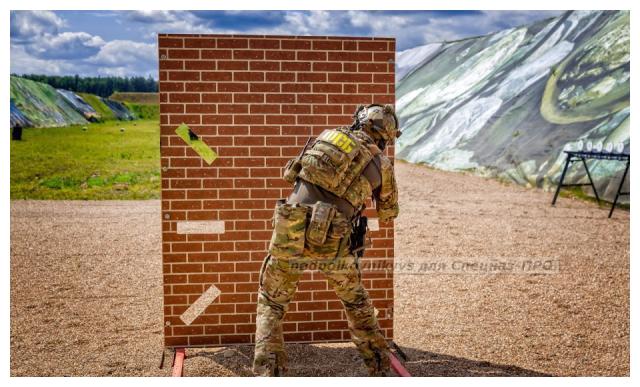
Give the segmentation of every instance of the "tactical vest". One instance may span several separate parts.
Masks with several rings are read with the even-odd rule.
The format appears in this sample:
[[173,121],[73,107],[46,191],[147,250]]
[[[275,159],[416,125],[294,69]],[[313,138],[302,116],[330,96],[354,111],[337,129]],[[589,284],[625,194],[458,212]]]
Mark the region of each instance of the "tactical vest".
[[357,210],[364,206],[366,199],[372,196],[372,189],[370,183],[363,174],[364,169],[374,156],[369,148],[364,134],[353,132],[346,128],[324,130],[310,148],[305,151],[300,159],[301,167],[298,177],[322,188],[346,200]]

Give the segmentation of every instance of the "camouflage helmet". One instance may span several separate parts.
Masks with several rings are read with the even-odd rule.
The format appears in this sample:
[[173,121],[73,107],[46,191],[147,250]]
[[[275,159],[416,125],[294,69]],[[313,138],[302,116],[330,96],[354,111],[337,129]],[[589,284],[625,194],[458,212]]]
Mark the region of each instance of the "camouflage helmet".
[[398,121],[393,105],[384,105],[373,104],[369,105],[360,105],[355,112],[354,117],[359,127],[368,127],[380,135],[385,142],[392,144],[395,139],[401,135],[401,133],[398,128]]

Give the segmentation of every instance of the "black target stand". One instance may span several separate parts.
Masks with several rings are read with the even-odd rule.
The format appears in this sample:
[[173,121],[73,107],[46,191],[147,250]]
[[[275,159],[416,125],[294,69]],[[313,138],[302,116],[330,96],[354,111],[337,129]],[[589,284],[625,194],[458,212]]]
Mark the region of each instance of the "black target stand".
[[[588,168],[586,161],[588,159],[595,159],[619,161],[626,162],[626,166],[610,211],[608,217],[611,218],[619,197],[625,195],[630,195],[630,193],[621,191],[629,169],[630,163],[630,154],[622,153],[588,152],[584,151],[564,151],[567,155],[563,171],[552,202],[552,206],[555,205],[557,198],[562,187],[583,186],[591,186],[597,201],[600,205],[600,199]],[[589,183],[581,184],[565,184],[564,181],[568,168],[572,163],[581,161],[585,168]]]

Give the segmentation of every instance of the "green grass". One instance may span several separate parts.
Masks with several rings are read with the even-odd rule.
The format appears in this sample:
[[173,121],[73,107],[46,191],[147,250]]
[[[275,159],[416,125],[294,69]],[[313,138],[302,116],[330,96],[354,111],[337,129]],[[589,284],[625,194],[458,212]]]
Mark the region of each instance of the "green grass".
[[120,102],[127,102],[139,104],[152,104],[159,105],[159,94],[150,92],[115,92],[108,98]]
[[126,107],[139,119],[148,120],[159,120],[159,104],[143,104],[128,102],[123,102]]
[[[139,120],[127,122],[116,121],[56,128],[24,128],[22,141],[11,141],[10,154],[11,165],[10,190],[11,199],[148,199],[160,197],[159,124],[157,120]],[[126,128],[123,133],[119,128]]]
[[[578,199],[592,203],[601,207],[603,206],[609,208],[612,203],[601,198],[600,205],[594,196],[590,196],[580,187],[563,187],[558,195],[561,197]],[[631,206],[627,203],[617,203],[615,207],[620,209],[629,210]],[[590,187],[588,188],[589,192],[592,192]]]

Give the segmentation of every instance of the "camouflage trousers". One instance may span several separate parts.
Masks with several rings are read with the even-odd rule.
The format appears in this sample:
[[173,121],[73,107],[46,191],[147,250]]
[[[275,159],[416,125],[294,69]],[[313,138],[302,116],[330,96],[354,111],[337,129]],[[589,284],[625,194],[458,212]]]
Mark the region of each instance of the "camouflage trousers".
[[360,353],[371,376],[383,376],[389,373],[390,362],[388,355],[389,349],[380,329],[368,293],[362,284],[358,259],[348,251],[348,233],[343,228],[346,219],[338,213],[332,222],[325,244],[319,246],[305,243],[304,233],[307,223],[305,209],[281,208],[275,212],[275,228],[268,255],[265,259],[260,274],[256,325],[255,352],[253,369],[256,374],[263,376],[281,376],[285,373],[287,358],[284,348],[282,320],[295,293],[300,277],[305,269],[317,269],[322,271],[344,306],[352,339]]

